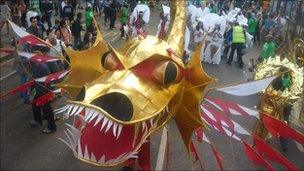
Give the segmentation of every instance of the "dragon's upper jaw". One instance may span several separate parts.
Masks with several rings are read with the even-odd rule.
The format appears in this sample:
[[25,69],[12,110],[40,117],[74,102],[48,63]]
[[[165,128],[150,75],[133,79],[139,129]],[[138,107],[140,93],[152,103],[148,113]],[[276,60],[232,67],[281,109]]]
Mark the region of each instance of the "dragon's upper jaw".
[[73,151],[75,156],[81,160],[93,164],[101,166],[112,166],[120,164],[130,158],[137,158],[137,155],[143,143],[145,143],[147,138],[157,127],[158,123],[156,118],[154,118],[134,124],[124,125],[110,119],[105,115],[94,108],[77,104],[68,104],[66,108],[66,117],[71,116],[79,117],[74,124],[74,126],[68,125],[69,127],[67,131],[67,143]]

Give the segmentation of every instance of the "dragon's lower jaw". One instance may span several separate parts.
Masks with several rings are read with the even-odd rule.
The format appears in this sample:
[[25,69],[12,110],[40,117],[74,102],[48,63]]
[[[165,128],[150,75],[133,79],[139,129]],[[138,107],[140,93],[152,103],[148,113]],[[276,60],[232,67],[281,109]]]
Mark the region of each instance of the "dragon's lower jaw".
[[138,130],[139,131],[135,131],[135,125],[122,125],[106,118],[100,113],[97,115],[89,115],[88,112],[83,112],[87,109],[85,107],[83,111],[78,113],[76,117],[78,117],[74,125],[74,126],[69,125],[66,133],[67,137],[66,143],[72,150],[75,156],[79,159],[85,162],[100,166],[113,166],[118,165],[127,160],[133,158],[137,158],[137,155],[143,143],[145,143],[148,135],[156,128],[157,124],[153,119],[139,123]]

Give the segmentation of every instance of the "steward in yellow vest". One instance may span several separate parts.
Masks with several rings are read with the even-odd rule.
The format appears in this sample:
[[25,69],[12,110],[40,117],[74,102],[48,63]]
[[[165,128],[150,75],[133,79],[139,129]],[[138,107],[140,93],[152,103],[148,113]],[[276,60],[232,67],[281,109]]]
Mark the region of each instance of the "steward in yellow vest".
[[233,36],[232,43],[245,43],[245,36],[243,27],[242,27],[238,25],[236,26],[234,26],[233,29]]
[[244,47],[246,39],[245,35],[244,28],[237,23],[236,22],[233,28],[232,37],[232,41],[231,50],[229,58],[227,62],[228,65],[231,65],[231,61],[232,62],[235,50],[237,51],[237,59],[239,64],[239,68],[243,68],[244,62],[243,64],[242,55],[242,51]]

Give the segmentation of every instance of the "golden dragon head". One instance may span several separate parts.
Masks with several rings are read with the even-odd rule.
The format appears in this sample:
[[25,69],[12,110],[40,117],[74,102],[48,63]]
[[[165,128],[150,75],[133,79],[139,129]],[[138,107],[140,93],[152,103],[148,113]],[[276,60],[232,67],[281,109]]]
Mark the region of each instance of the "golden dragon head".
[[78,52],[67,49],[71,64],[71,73],[65,81],[60,86],[68,91],[72,98],[64,108],[66,116],[77,116],[73,126],[69,126],[68,132],[70,132],[67,142],[76,157],[85,162],[100,166],[112,166],[117,165],[131,158],[136,158],[142,144],[146,142],[149,135],[167,124],[169,120],[175,119],[185,144],[189,143],[193,130],[204,125],[199,116],[199,104],[202,98],[206,86],[214,81],[202,69],[200,61],[200,50],[203,44],[197,49],[188,63],[184,64],[182,59],[184,46],[184,35],[186,16],[185,1],[171,1],[171,10],[173,18],[170,32],[165,40],[150,36],[140,36],[129,41],[120,50],[116,50],[109,45],[105,45],[99,32],[96,41],[91,49]]

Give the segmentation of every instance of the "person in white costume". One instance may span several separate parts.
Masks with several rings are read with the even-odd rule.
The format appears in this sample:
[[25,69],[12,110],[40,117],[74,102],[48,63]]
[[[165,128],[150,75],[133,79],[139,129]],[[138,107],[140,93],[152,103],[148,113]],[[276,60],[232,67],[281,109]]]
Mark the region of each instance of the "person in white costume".
[[204,26],[202,21],[198,21],[198,22],[194,30],[193,37],[194,35],[194,41],[195,45],[194,43],[194,47],[195,49],[197,45],[201,42],[202,42],[205,35]]
[[219,65],[221,53],[220,49],[222,45],[222,39],[223,37],[221,33],[220,32],[220,25],[218,24],[216,24],[212,32],[208,33],[207,35],[207,39],[208,43],[207,46],[208,46],[205,51],[205,55],[203,59],[206,62],[214,64]]
[[128,25],[128,31],[131,37],[135,37],[140,34],[140,32],[144,33],[145,32],[144,25],[145,25],[149,23],[150,15],[150,8],[145,4],[139,3],[134,9],[130,17],[130,19]]
[[170,7],[166,6],[167,5],[162,5],[162,9],[160,15],[160,19],[161,19],[159,24],[158,26],[157,37],[161,38],[159,39],[164,39],[169,28],[170,20]]
[[222,51],[223,37],[225,31],[226,25],[226,18],[213,13],[207,13],[199,20],[203,21],[204,25],[204,29],[206,30],[207,35],[205,47],[201,52],[201,59],[202,61],[218,65],[220,64]]

